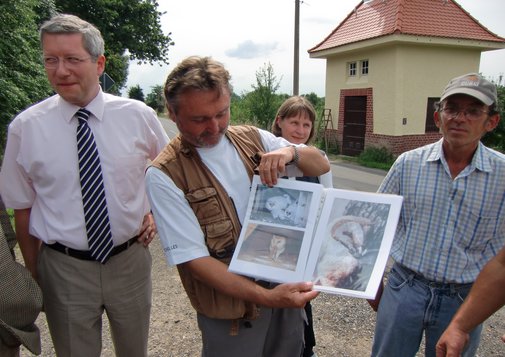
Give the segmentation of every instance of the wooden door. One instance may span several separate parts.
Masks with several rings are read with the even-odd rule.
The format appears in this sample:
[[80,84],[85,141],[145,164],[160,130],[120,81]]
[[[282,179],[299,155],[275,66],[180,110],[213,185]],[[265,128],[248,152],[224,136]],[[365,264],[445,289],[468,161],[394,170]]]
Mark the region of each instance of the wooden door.
[[363,151],[365,142],[366,120],[366,110],[367,96],[346,96],[345,98],[343,134],[342,149],[342,155],[357,156]]

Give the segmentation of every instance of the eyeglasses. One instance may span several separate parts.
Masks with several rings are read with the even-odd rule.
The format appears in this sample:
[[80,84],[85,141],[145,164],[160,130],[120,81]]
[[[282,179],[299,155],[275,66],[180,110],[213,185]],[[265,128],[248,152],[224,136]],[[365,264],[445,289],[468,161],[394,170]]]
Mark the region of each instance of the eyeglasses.
[[473,107],[462,109],[457,108],[453,107],[446,107],[442,109],[442,111],[446,116],[446,117],[450,119],[454,119],[458,117],[460,113],[463,113],[464,117],[469,120],[476,120],[480,119],[482,113],[483,114],[487,114],[490,112],[476,107]]
[[61,60],[65,67],[71,69],[79,67],[81,64],[87,60],[93,58],[91,57],[81,58],[73,56],[69,56],[61,58],[58,57],[44,57],[43,59],[44,67],[48,69],[56,69],[58,66]]

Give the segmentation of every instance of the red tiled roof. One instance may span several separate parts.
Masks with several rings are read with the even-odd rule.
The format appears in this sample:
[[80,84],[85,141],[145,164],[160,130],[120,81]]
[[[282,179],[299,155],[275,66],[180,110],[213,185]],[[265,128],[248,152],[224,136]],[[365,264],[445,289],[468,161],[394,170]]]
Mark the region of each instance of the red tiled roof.
[[453,0],[374,0],[366,2],[361,1],[351,13],[324,40],[308,51],[311,53],[336,47],[364,40],[395,34],[400,34],[433,37],[452,38],[505,43],[505,39],[496,35],[483,26],[459,5]]

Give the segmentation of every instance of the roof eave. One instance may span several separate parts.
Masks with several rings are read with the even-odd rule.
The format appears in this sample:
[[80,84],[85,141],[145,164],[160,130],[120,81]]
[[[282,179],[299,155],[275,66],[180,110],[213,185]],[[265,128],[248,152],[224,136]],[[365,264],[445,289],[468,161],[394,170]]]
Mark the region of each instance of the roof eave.
[[487,51],[501,49],[505,48],[505,41],[502,42],[475,40],[441,37],[399,34],[388,35],[341,45],[321,50],[309,50],[309,58],[325,58],[334,55],[357,51],[367,50],[371,48],[385,45],[398,44],[411,44],[439,46],[453,46],[463,48],[469,48],[478,49],[482,51]]

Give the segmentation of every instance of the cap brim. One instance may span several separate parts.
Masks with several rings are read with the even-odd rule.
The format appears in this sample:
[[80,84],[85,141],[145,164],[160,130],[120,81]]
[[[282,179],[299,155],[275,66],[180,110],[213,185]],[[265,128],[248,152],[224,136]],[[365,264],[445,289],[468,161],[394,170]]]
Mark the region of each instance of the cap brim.
[[456,89],[450,90],[443,94],[443,95],[440,100],[444,100],[450,96],[457,94],[463,94],[471,96],[479,100],[488,106],[494,103],[492,99],[485,95],[481,92],[470,88],[458,88]]

